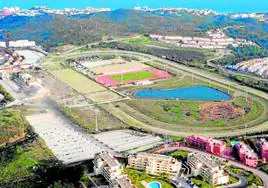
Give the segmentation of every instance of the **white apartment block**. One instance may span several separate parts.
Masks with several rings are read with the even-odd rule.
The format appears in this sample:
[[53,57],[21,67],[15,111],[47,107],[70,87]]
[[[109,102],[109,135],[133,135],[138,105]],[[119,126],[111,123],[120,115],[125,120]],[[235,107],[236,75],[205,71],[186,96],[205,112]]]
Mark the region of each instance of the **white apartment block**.
[[251,41],[248,41],[244,39],[236,39],[226,36],[222,31],[218,29],[218,30],[207,31],[207,37],[194,37],[176,36],[172,36],[156,35],[154,34],[150,35],[150,38],[156,40],[168,43],[172,43],[176,44],[181,47],[189,48],[193,48],[214,49],[226,49],[230,46],[237,47],[240,45],[257,45]]
[[139,154],[129,156],[128,159],[128,166],[135,169],[142,170],[146,170],[147,175],[148,174],[155,175],[159,175],[164,173],[172,177],[176,176],[179,172],[181,169],[182,163],[177,160],[169,156],[161,155],[157,154],[141,153],[137,153]]
[[109,182],[109,188],[133,188],[133,186],[130,181],[126,175],[122,174],[121,170],[121,166],[119,162],[113,156],[107,152],[102,152],[95,155],[93,163],[94,165],[94,173],[97,175],[101,174],[102,175],[103,175],[105,179]]
[[205,178],[207,181],[208,182],[213,185],[219,185],[228,184],[229,180],[229,175],[224,172],[223,167],[224,166],[220,166],[217,164],[215,162],[210,156],[197,153],[190,153],[187,158],[187,162],[191,169],[194,176],[198,176],[199,175]]
[[1,42],[0,40],[0,47],[5,48],[6,48],[6,42]]
[[35,41],[23,40],[18,40],[16,41],[10,41],[9,43],[9,47],[19,48],[28,47],[32,47],[36,46],[36,45]]

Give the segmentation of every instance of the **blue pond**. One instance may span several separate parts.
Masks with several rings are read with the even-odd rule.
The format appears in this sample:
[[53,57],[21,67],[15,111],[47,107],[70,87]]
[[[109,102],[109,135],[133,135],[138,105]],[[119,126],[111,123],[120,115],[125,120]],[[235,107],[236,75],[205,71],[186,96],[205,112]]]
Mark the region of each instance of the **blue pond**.
[[161,184],[158,182],[152,182],[148,184],[148,187],[151,188],[161,188]]
[[230,100],[232,96],[220,90],[211,87],[205,86],[194,86],[192,87],[183,88],[165,89],[144,89],[138,90],[135,94],[136,98],[160,99],[175,99],[185,100],[206,101],[223,101]]

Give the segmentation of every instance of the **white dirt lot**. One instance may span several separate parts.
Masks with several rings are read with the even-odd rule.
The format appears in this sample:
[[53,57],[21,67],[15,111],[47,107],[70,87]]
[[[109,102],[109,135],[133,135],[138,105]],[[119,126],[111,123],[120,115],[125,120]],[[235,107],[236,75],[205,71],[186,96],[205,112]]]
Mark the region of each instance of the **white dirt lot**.
[[91,71],[92,71],[97,75],[107,75],[120,74],[125,73],[139,71],[148,68],[148,66],[139,62],[136,61],[128,62],[125,61],[125,63],[117,64],[112,64],[104,66],[92,68]]

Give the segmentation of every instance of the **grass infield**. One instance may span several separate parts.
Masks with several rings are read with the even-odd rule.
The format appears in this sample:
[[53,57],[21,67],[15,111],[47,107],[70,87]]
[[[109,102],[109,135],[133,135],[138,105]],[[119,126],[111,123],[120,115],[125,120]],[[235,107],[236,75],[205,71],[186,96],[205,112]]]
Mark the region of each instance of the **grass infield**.
[[156,75],[147,71],[143,71],[141,72],[129,73],[121,75],[116,75],[112,76],[112,79],[117,81],[120,82],[125,82],[139,80],[151,78],[155,77]]

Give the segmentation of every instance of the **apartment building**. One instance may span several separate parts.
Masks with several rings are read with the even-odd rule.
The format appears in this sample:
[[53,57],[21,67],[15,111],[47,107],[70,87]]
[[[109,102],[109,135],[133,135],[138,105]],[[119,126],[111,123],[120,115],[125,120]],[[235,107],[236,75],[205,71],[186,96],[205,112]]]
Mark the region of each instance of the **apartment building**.
[[121,166],[119,162],[113,156],[107,152],[102,152],[95,155],[93,163],[94,165],[94,173],[97,175],[102,174],[109,184],[109,188],[135,188],[135,186],[131,184],[131,183],[127,175],[123,174],[121,170]]
[[244,143],[238,143],[240,144],[236,144],[235,147],[237,150],[240,161],[241,162],[248,166],[255,167],[257,166],[258,162],[258,157],[256,153],[247,145]]
[[258,147],[261,154],[262,159],[264,163],[267,163],[268,161],[268,143],[265,139],[261,139],[257,141],[257,147]]
[[223,167],[215,163],[215,162],[210,156],[198,153],[192,153],[188,155],[187,159],[187,163],[190,167],[194,176],[198,176],[199,175],[203,177],[207,182],[213,185],[219,185],[228,184],[229,180],[229,175],[224,172]]
[[181,162],[169,156],[162,155],[158,154],[140,153],[137,153],[139,154],[129,156],[128,159],[128,166],[135,169],[141,170],[145,170],[147,174],[155,175],[159,175],[164,173],[172,177],[177,175],[181,169],[181,165],[182,166]]
[[193,136],[195,135],[191,136],[186,139],[186,143],[191,147],[204,151],[217,155],[222,156],[227,148],[226,143],[223,141],[213,139],[200,136]]

